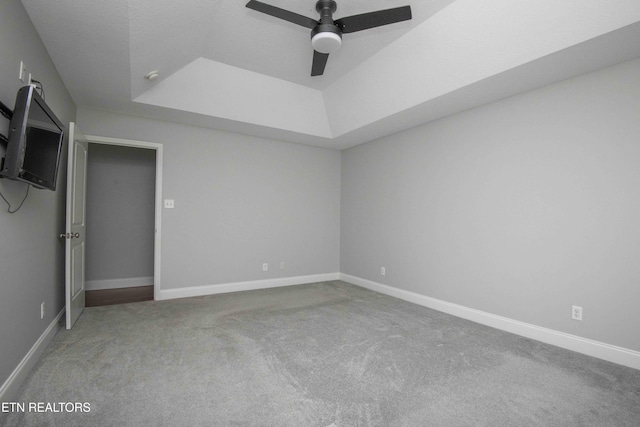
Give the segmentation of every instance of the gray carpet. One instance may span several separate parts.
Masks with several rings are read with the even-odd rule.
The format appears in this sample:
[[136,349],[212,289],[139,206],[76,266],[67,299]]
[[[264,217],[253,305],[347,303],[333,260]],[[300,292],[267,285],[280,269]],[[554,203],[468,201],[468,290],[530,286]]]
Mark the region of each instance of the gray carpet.
[[89,402],[89,413],[13,413],[0,419],[9,426],[405,426],[640,426],[640,372],[477,324],[341,282],[326,282],[306,285],[158,302],[145,302],[87,309],[72,331],[59,332],[21,389],[17,402]]

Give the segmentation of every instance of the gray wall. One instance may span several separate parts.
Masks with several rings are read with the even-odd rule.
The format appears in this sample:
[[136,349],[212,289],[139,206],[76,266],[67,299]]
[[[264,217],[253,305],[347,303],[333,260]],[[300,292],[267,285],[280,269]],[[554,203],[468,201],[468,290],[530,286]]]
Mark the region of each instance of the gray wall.
[[[640,294],[640,60],[635,60],[484,106],[344,151],[342,158],[341,272],[471,308],[639,351]],[[582,323],[570,319],[571,304],[585,309]],[[380,266],[386,266],[386,276],[380,276]]]
[[[2,385],[64,306],[64,247],[57,235],[64,230],[64,212],[66,153],[58,179],[56,192],[31,188],[29,196],[20,211],[12,215],[7,213],[5,204],[0,199],[0,385]],[[12,109],[18,88],[23,85],[18,78],[20,59],[25,62],[34,79],[41,81],[45,87],[47,103],[66,126],[75,116],[75,106],[58,75],[44,47],[21,4],[18,0],[1,0],[0,5],[0,100]],[[14,208],[22,199],[26,190],[26,184],[0,178],[0,190],[12,203]],[[45,302],[46,310],[45,319],[40,319],[40,303]],[[6,135],[6,123],[2,120],[1,131]],[[0,155],[4,155],[5,146],[1,146]]]
[[154,273],[153,255],[154,251],[155,181],[155,150],[99,144],[90,144],[88,154],[86,210],[87,225],[86,250],[86,281],[128,278],[153,277]]
[[[175,199],[175,209],[162,209],[162,230],[161,289],[167,289],[339,272],[340,194],[340,152],[166,122],[126,116],[79,108],[78,119],[80,128],[87,134],[163,143],[163,199]],[[261,271],[263,262],[271,264],[268,272]],[[286,262],[286,270],[279,270],[280,261]]]

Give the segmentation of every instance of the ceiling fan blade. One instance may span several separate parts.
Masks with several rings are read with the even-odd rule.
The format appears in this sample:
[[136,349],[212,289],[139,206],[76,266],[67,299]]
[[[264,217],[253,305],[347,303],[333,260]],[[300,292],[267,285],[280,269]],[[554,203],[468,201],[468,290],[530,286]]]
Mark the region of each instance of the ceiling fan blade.
[[324,71],[329,55],[329,54],[320,53],[314,50],[313,61],[312,65],[311,76],[315,76],[322,75]]
[[403,21],[412,19],[411,9],[409,5],[401,7],[383,10],[345,17],[335,20],[335,24],[339,26],[343,33],[350,33],[376,27]]
[[290,22],[299,25],[312,29],[320,23],[315,20],[299,14],[254,0],[250,0],[246,5],[246,7]]

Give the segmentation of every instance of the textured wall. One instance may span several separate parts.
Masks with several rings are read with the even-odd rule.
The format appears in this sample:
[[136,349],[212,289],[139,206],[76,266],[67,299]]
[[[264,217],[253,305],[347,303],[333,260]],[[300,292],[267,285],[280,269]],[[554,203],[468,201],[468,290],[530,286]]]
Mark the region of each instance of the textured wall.
[[[634,325],[639,324],[640,266],[636,259],[640,250],[640,167],[640,60],[635,60],[496,102],[344,151],[342,159],[341,272],[494,314],[640,351],[640,337]],[[572,304],[584,307],[584,320],[580,323],[569,318]],[[380,266],[386,266],[386,276],[380,276]]]

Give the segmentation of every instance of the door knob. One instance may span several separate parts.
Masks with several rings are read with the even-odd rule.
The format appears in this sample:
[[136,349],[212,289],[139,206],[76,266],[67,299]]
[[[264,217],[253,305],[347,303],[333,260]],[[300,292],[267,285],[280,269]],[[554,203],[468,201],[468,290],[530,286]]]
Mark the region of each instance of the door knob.
[[77,233],[63,233],[59,235],[59,238],[62,239],[68,239],[79,238],[80,236],[79,232],[75,232]]

